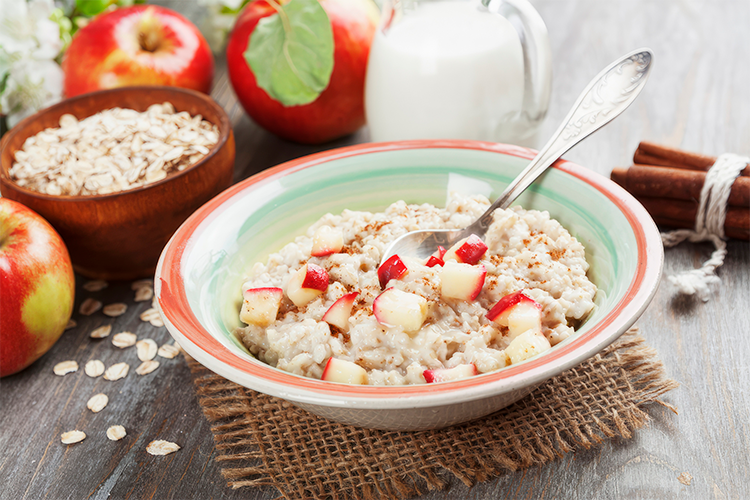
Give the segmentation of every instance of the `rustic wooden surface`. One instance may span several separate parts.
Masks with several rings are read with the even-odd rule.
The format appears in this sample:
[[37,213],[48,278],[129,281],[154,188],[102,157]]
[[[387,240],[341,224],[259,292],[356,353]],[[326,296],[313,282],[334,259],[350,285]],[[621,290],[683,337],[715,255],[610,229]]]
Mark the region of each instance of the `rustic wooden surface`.
[[[134,349],[119,351],[108,339],[91,341],[88,332],[102,324],[113,324],[113,333],[126,330],[163,342],[169,340],[166,330],[141,322],[138,316],[149,304],[135,304],[128,283],[119,283],[97,293],[83,291],[79,278],[76,305],[90,295],[106,303],[126,301],[130,307],[125,315],[111,320],[99,312],[89,317],[74,314],[79,326],[67,332],[48,354],[21,374],[0,380],[0,499],[171,498],[271,499],[277,496],[275,489],[227,489],[216,462],[212,436],[195,398],[184,360],[163,360],[157,372],[141,377],[133,373],[117,383],[85,377],[82,368],[87,359],[102,359],[106,365],[127,360],[133,370],[138,364]],[[661,408],[652,408],[653,423],[629,440],[608,442],[595,449],[574,453],[545,467],[518,472],[469,488],[454,480],[449,490],[427,494],[424,499],[575,498],[747,498],[750,494],[750,393],[747,388],[750,375],[750,245],[732,240],[725,266],[719,272],[723,282],[708,303],[675,297],[665,282],[639,323],[652,346],[658,350],[668,373],[682,385],[664,398],[680,410],[677,416]],[[750,23],[750,3],[746,0],[683,1],[587,0],[531,0],[548,24],[554,55],[554,92],[545,131],[551,133],[586,82],[615,57],[640,46],[650,46],[656,54],[655,70],[643,94],[629,111],[566,156],[602,174],[628,163],[639,140],[648,139],[714,155],[726,151],[750,154],[750,47],[746,31]],[[364,141],[368,138],[366,130],[336,143],[314,148],[286,143],[257,128],[238,108],[225,76],[218,77],[214,97],[228,109],[235,123],[238,148],[236,181],[279,162],[319,150]],[[665,274],[697,265],[709,256],[709,245],[686,245],[666,252]],[[151,457],[144,449],[153,438],[178,442],[183,449],[167,457]],[[109,407],[96,415],[86,409],[87,398],[102,390],[110,395]],[[82,444],[67,447],[59,442],[60,432],[78,428],[90,435]],[[64,377],[53,376],[52,366],[66,359],[77,359],[82,370]],[[124,424],[129,435],[118,443],[103,438],[108,425]]]

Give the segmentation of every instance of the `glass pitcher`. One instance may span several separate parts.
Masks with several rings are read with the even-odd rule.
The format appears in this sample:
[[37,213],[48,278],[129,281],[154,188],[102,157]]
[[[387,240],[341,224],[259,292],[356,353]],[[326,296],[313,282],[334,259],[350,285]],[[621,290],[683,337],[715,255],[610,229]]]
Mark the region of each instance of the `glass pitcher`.
[[541,18],[527,0],[385,0],[380,25],[373,41],[368,63],[365,97],[366,113],[372,140],[376,142],[411,139],[471,139],[533,146],[536,132],[547,111],[551,85],[551,52],[546,28]]

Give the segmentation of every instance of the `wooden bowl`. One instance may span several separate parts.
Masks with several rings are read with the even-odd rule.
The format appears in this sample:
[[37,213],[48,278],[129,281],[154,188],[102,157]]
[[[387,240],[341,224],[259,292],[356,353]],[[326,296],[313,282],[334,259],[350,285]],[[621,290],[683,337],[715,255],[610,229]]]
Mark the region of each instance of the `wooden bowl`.
[[[18,201],[40,214],[58,231],[68,248],[75,270],[86,277],[115,280],[127,280],[153,275],[161,251],[180,224],[199,207],[230,185],[232,181],[235,153],[234,137],[228,117],[222,108],[207,95],[190,90],[172,87],[151,87],[144,86],[111,89],[78,96],[61,102],[25,119],[9,131],[0,143],[0,191],[4,197]],[[201,161],[158,182],[130,190],[105,195],[85,196],[52,196],[20,187],[8,177],[14,159],[14,153],[21,148],[26,139],[49,127],[58,127],[61,115],[68,113],[82,119],[103,110],[118,107],[145,111],[150,105],[170,101],[177,111],[186,111],[192,115],[199,114],[219,128],[219,141]]]

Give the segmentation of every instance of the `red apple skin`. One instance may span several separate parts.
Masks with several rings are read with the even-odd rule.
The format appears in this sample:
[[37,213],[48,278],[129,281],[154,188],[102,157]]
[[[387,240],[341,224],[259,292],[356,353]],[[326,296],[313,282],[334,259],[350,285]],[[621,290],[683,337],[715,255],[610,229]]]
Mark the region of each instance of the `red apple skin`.
[[[103,89],[136,85],[162,85],[182,87],[196,90],[206,93],[210,92],[214,71],[214,60],[209,46],[197,28],[188,20],[172,10],[154,5],[135,5],[101,14],[76,33],[61,62],[64,73],[64,93],[68,97]],[[141,40],[158,40],[156,50],[150,51],[142,49]],[[143,35],[139,35],[139,30],[145,30]]]
[[471,234],[465,243],[455,251],[461,262],[469,264],[476,264],[486,252],[488,248],[482,240],[477,235]]
[[393,279],[400,279],[407,271],[407,267],[398,255],[393,255],[380,266],[377,272],[381,288],[385,288],[388,282]]
[[[440,369],[426,370],[422,373],[427,383],[435,383],[456,380],[454,377],[456,373],[465,372],[460,375],[473,376],[478,374],[476,367],[473,363],[467,365],[462,365],[449,369],[444,368]],[[457,379],[466,378],[462,376]]]
[[354,303],[359,292],[351,292],[344,295],[333,303],[323,316],[322,321],[329,323],[343,330],[347,329],[348,322]]
[[444,261],[440,258],[433,255],[431,255],[427,261],[425,265],[427,267],[444,266]]
[[329,277],[327,272],[324,268],[312,263],[307,263],[307,272],[300,288],[306,288],[324,291],[327,289],[329,282]]
[[226,56],[230,80],[241,104],[254,121],[266,129],[285,139],[308,144],[319,144],[350,134],[364,125],[364,85],[369,51],[378,23],[378,8],[369,0],[319,0],[331,21],[334,40],[334,66],[328,86],[311,104],[286,107],[269,96],[266,91],[258,87],[254,76],[243,55],[247,48],[250,36],[261,18],[274,14],[276,10],[264,0],[257,0],[248,4],[240,14],[228,41]]
[[503,297],[490,309],[486,315],[487,319],[491,321],[508,309],[523,301],[531,303],[536,307],[541,310],[541,305],[521,292],[519,291],[507,295]]
[[75,283],[73,270],[67,249],[59,235],[43,218],[23,205],[5,198],[0,198],[0,282],[2,286],[2,299],[0,303],[0,378],[16,373],[30,365],[50,349],[62,334],[71,316],[74,301]]

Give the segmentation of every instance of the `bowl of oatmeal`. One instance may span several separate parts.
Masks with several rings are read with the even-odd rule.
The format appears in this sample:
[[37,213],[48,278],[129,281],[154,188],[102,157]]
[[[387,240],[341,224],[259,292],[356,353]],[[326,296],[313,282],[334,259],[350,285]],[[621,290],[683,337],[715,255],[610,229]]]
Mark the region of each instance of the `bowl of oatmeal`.
[[463,227],[473,221],[529,161],[534,152],[523,148],[468,141],[416,141],[365,145],[326,152],[285,163],[234,186],[203,206],[178,230],[162,254],[156,275],[156,298],[169,331],[190,355],[212,370],[243,386],[282,398],[324,417],[360,426],[404,430],[442,427],[487,415],[523,397],[545,380],[596,354],[631,326],[649,303],[658,284],[663,256],[658,230],[646,212],[630,195],[607,179],[569,162],[559,162],[524,194],[510,210],[498,212],[485,240],[467,240],[423,260],[407,256],[381,265],[382,252],[392,238],[414,229]]
[[206,94],[174,87],[127,87],[94,92],[65,100],[24,119],[4,135],[0,144],[0,190],[4,196],[24,204],[47,219],[64,239],[76,271],[88,277],[106,279],[134,279],[152,275],[161,251],[173,233],[192,212],[231,184],[235,155],[233,134],[228,117],[222,108]]

